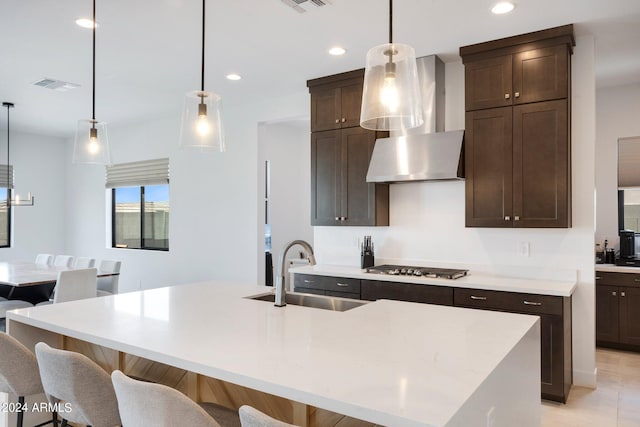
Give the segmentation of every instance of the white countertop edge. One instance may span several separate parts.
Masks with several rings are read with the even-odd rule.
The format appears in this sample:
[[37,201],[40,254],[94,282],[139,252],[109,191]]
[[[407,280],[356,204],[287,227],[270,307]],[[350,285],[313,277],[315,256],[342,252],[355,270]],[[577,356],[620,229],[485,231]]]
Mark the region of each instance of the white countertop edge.
[[606,272],[612,272],[633,273],[640,273],[640,267],[620,266],[613,264],[595,264],[595,271]]
[[537,294],[555,296],[570,297],[576,289],[577,284],[576,280],[556,280],[521,278],[502,276],[479,272],[470,271],[466,276],[455,280],[447,279],[431,278],[404,276],[395,276],[367,273],[362,269],[356,267],[329,265],[316,265],[312,266],[301,266],[289,268],[290,273],[345,277],[360,279],[396,282],[440,286],[447,286],[461,288],[468,288]]

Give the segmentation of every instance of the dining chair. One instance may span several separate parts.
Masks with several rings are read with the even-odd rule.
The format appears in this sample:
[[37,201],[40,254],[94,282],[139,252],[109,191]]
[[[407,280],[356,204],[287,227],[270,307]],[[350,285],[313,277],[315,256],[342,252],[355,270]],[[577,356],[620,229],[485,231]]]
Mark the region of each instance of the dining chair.
[[111,427],[121,425],[117,399],[108,373],[87,357],[75,352],[53,348],[42,342],[35,345],[35,350],[44,392],[52,405],[68,403],[71,410],[61,414],[63,427],[69,422],[95,427]]
[[53,296],[49,301],[45,301],[37,304],[37,306],[71,301],[92,298],[96,297],[96,283],[97,269],[92,268],[82,269],[60,271],[53,292]]
[[294,425],[283,422],[275,419],[252,407],[247,405],[242,405],[239,410],[239,414],[241,425],[243,427],[297,427]]
[[95,266],[95,260],[94,258],[84,257],[79,257],[77,258],[76,258],[73,266],[76,268],[91,268]]
[[166,427],[180,425],[195,427],[241,427],[240,420],[236,411],[211,403],[198,404],[179,391],[175,389],[159,384],[141,381],[130,378],[117,369],[111,373],[111,377],[118,401],[118,405],[124,426],[145,426]]
[[49,254],[43,254],[38,254],[36,257],[35,263],[39,265],[51,265],[53,260],[53,255]]
[[6,318],[6,312],[12,310],[24,308],[33,307],[33,305],[29,302],[21,300],[15,300],[4,300],[0,301],[0,319]]
[[53,264],[54,266],[63,267],[71,267],[74,261],[74,256],[64,255],[56,255],[54,259]]
[[99,267],[99,272],[112,273],[113,275],[106,277],[101,277],[97,279],[97,296],[104,296],[118,293],[119,275],[121,268],[121,261],[109,260],[102,260]]
[[[5,333],[0,333],[0,371],[0,392],[13,394],[18,396],[18,403],[20,408],[24,407],[25,403],[25,397],[40,394],[44,392],[42,385],[38,368],[36,356],[25,346],[13,337]],[[17,427],[23,427],[24,413],[21,411],[17,413]],[[57,418],[55,412],[52,412],[53,418],[45,424],[52,422]]]

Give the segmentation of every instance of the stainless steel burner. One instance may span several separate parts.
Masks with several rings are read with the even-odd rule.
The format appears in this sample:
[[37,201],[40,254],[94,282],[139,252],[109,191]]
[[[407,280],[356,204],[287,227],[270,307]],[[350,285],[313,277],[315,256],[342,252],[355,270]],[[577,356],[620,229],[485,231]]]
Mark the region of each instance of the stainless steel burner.
[[453,269],[429,267],[403,266],[395,265],[382,265],[378,266],[370,267],[366,269],[367,273],[403,276],[425,277],[432,278],[437,278],[456,279],[467,275],[468,270],[458,269]]

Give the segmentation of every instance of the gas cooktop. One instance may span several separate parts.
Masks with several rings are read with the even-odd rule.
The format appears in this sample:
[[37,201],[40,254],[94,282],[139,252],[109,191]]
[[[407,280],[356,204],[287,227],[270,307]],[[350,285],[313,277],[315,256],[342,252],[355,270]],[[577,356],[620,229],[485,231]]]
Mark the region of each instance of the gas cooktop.
[[390,275],[396,275],[420,277],[435,278],[457,279],[467,275],[468,270],[427,267],[404,266],[396,265],[380,265],[378,266],[370,267],[365,270],[368,273]]

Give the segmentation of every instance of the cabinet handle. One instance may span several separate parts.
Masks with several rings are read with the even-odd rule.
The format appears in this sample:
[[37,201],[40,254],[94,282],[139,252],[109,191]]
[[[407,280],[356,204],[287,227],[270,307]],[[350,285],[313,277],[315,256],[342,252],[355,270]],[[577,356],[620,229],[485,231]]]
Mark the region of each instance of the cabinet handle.
[[483,300],[481,301],[487,300],[487,297],[471,295],[470,298],[470,299],[475,300]]
[[536,306],[540,306],[543,304],[540,302],[534,302],[525,300],[522,302],[526,305]]
[[347,122],[346,121],[346,118],[342,118],[341,121],[343,123]]
[[340,217],[335,217],[335,220],[338,221],[340,220]]
[[514,221],[519,221],[520,219],[520,217],[518,216],[514,216]]
[[506,221],[510,221],[511,220],[510,216],[505,216],[504,219]]
[[640,282],[640,279],[634,279],[635,282]]
[[625,261],[625,264],[630,265],[635,265],[635,262],[631,261]]
[[519,98],[520,97],[520,93],[519,92],[515,92],[514,94],[515,98]]
[[337,124],[341,121],[339,119],[335,119],[335,123]]
[[624,291],[620,293],[621,298],[622,297],[625,297],[626,295],[626,294]]
[[308,284],[313,283],[315,283],[313,282],[315,281],[306,279],[305,278],[304,283],[310,283]]
[[595,278],[596,280],[600,280],[602,278],[600,276],[596,276]]
[[505,93],[504,97],[506,98],[504,99],[510,99],[510,95],[509,93]]
[[616,291],[612,291],[612,296],[615,296],[613,297],[617,296],[617,292]]
[[338,281],[337,286],[342,287],[349,287],[349,284],[341,283],[339,283]]

